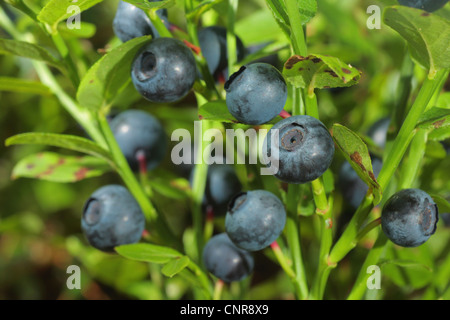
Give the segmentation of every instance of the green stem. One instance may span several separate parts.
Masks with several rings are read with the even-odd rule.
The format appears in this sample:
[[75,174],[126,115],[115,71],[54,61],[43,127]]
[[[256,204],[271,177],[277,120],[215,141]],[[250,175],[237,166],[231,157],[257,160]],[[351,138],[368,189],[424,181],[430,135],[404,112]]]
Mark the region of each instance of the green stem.
[[367,281],[371,274],[367,272],[369,266],[376,265],[384,252],[388,240],[382,231],[379,231],[378,237],[374,245],[371,249],[361,269],[354,286],[351,291],[347,299],[350,300],[358,300],[362,299],[367,289]]
[[442,79],[445,74],[445,71],[439,71],[434,78],[427,77],[424,82],[415,101],[410,110],[399,132],[387,157],[377,180],[383,191],[386,188],[388,183],[396,170],[412,138],[415,127],[419,118],[426,108],[429,102]]
[[313,195],[316,206],[316,212],[320,217],[320,224],[321,236],[319,258],[318,268],[311,291],[311,299],[322,299],[326,284],[328,275],[333,266],[329,264],[329,256],[332,243],[332,228],[333,224],[332,215],[333,198],[331,196],[329,202],[328,202],[321,179],[318,179],[312,182]]
[[224,281],[223,281],[219,279],[216,283],[214,288],[213,299],[214,300],[221,300],[222,292],[223,294],[223,289],[225,284]]
[[231,76],[234,72],[234,67],[237,62],[237,48],[235,30],[235,26],[236,14],[238,6],[238,0],[228,0],[228,15],[227,32],[226,36],[227,42],[228,68],[228,75]]
[[178,248],[180,245],[161,216],[157,212],[155,208],[147,196],[144,190],[137,180],[134,174],[131,170],[126,159],[116,141],[105,115],[99,113],[99,122],[103,133],[105,137],[114,160],[118,168],[118,173],[130,191],[136,199],[140,206],[144,215],[152,227],[152,237],[154,237],[156,241],[166,244],[170,244]]
[[401,179],[398,188],[399,190],[408,188],[412,186],[419,172],[421,162],[422,162],[425,153],[427,138],[428,140],[428,131],[419,129],[418,130],[413,139],[410,146],[408,158],[403,162],[400,175]]
[[169,30],[167,29],[165,25],[161,19],[157,14],[157,10],[151,9],[153,10],[149,10],[148,15],[153,25],[158,32],[160,36],[160,37],[164,37],[171,38],[173,37]]
[[289,0],[285,0],[286,7],[289,18],[291,29],[291,39],[294,49],[295,54],[303,56],[307,56],[307,46],[300,13],[298,6],[297,1]]
[[[203,160],[203,155],[205,148],[202,140],[202,136],[200,136],[200,141],[196,141],[199,145],[197,152],[196,158],[198,163],[195,165],[192,189],[192,212],[193,226],[195,233],[196,245],[197,253],[197,257],[201,257],[201,253],[203,249],[204,242],[203,219],[204,214],[202,210],[202,204],[205,191],[208,170],[208,166]],[[209,129],[209,121],[203,120],[201,123],[201,131],[204,132]]]
[[276,241],[270,245],[274,254],[277,260],[284,271],[292,280],[294,280],[296,276],[294,272],[290,266],[287,259],[277,242]]
[[204,271],[196,264],[192,261],[190,261],[188,265],[188,268],[192,271],[199,281],[204,291],[208,298],[209,299],[211,299],[213,295],[212,294],[212,286],[210,281],[208,277]]
[[294,184],[290,184],[288,188],[287,205],[287,210],[288,212],[286,224],[287,241],[292,255],[295,276],[294,281],[294,285],[298,299],[306,299],[308,295],[308,290],[306,280],[306,276],[302,258],[300,242],[300,228],[297,210],[297,197],[299,193],[299,185]]
[[56,29],[51,35],[52,40],[61,56],[63,59],[67,67],[68,73],[68,75],[71,81],[75,88],[78,88],[80,81],[80,80],[77,69],[70,55],[70,52],[64,40],[58,31]]
[[343,233],[332,249],[330,255],[329,260],[331,264],[336,264],[344,258],[356,245],[354,241],[358,234],[362,225],[366,219],[368,214],[372,210],[373,206],[373,195],[369,192],[366,196],[354,215]]
[[[217,89],[214,78],[209,71],[209,69],[205,59],[202,55],[195,55],[196,61],[204,80],[209,91],[214,93],[219,100],[222,100],[222,96]],[[198,38],[197,25],[193,19],[187,19],[187,30],[192,44],[200,48],[200,44]],[[194,6],[193,0],[185,0],[185,14],[193,10]]]
[[309,92],[307,91],[309,90],[304,90],[305,102],[306,110],[306,114],[310,116],[314,117],[319,120],[319,114],[318,107],[317,98],[314,92],[315,91]]

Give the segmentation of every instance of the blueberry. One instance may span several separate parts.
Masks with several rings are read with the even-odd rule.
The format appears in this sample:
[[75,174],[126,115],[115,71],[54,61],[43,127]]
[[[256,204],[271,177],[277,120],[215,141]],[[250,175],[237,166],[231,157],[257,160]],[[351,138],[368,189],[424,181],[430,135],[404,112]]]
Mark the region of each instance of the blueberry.
[[448,1],[449,0],[399,0],[398,2],[402,5],[415,8],[424,10],[430,12],[436,11],[437,10],[443,7]]
[[[120,0],[113,22],[113,30],[117,37],[123,42],[125,42],[135,38],[147,35],[151,35],[154,39],[159,37],[158,32],[145,12],[139,8],[129,3]],[[157,15],[161,18],[166,25],[168,25],[167,16],[167,9],[157,10]]]
[[[366,183],[362,181],[356,172],[352,167],[349,162],[345,161],[340,169],[338,179],[338,183],[344,199],[347,202],[354,208],[358,208],[360,204],[364,198],[368,190],[368,187]],[[382,167],[382,162],[379,158],[373,157],[372,160],[372,166],[375,177],[377,177]]]
[[188,94],[196,79],[197,72],[195,59],[190,49],[180,40],[171,38],[158,38],[153,40],[142,49],[138,53],[133,62],[131,75],[133,84],[140,94],[150,101],[155,102],[174,102],[180,100]]
[[286,221],[286,212],[282,202],[273,193],[263,190],[256,190],[238,194],[230,201],[228,210],[225,220],[225,226],[227,234],[236,246],[248,251],[256,251],[261,250],[267,247],[277,239],[283,231]]
[[110,126],[120,148],[128,162],[132,170],[138,171],[139,167],[138,155],[141,153],[144,155],[148,170],[154,169],[163,159],[167,149],[167,137],[162,126],[156,118],[146,112],[139,110],[126,110],[115,117],[110,121]]
[[[226,213],[228,204],[233,196],[241,192],[242,186],[237,176],[233,166],[225,164],[213,164],[208,167],[208,171],[205,190],[205,204],[212,206],[215,215],[223,215]],[[191,176],[191,181],[193,181],[193,175],[195,171],[193,169]]]
[[[299,116],[293,116],[282,120],[275,124],[269,131],[263,145],[263,158],[268,167],[274,168],[276,172],[275,176],[282,181],[290,183],[304,183],[312,181],[320,177],[330,166],[334,156],[335,147],[333,139],[324,124],[311,116],[301,115]],[[276,133],[278,133],[278,141],[276,138]],[[274,140],[274,145],[272,145],[272,140]]]
[[[204,206],[209,205],[214,209],[214,215],[223,215],[226,213],[228,204],[233,196],[241,192],[242,186],[237,176],[233,166],[225,164],[212,164],[208,166],[208,172],[206,181],[204,202],[203,202]],[[190,181],[192,186],[195,170],[191,170]]]
[[[227,29],[219,26],[211,26],[200,30],[198,33],[198,38],[202,54],[206,61],[211,74],[217,77],[219,73],[223,71],[227,67],[228,63],[227,41],[226,37]],[[246,51],[244,46],[240,38],[236,36],[236,40],[237,60],[239,61],[244,58]]]
[[388,129],[391,121],[389,117],[385,117],[375,122],[369,129],[367,133],[368,137],[371,138],[374,143],[381,148],[384,148],[386,144],[387,136]]
[[382,212],[381,219],[382,230],[389,239],[396,244],[403,247],[416,247],[426,242],[435,231],[438,220],[438,209],[432,198],[425,192],[419,189],[404,189],[394,194],[385,204]]
[[221,233],[211,238],[205,245],[202,256],[204,264],[207,270],[220,279],[226,282],[240,281],[249,275],[253,271],[254,265],[254,259],[250,253],[235,246],[229,238],[226,233]]
[[226,102],[228,109],[233,116],[242,123],[254,125],[264,124],[275,118],[283,109],[287,100],[287,85],[282,75],[276,68],[269,64],[263,63],[254,63],[243,67],[237,72],[233,74],[225,84],[226,96]]
[[132,195],[125,187],[118,185],[108,185],[96,190],[90,197],[85,204],[81,223],[82,229],[87,239],[92,246],[102,251],[111,252],[116,246],[135,243],[139,241],[144,230],[145,226],[145,218],[138,204]]

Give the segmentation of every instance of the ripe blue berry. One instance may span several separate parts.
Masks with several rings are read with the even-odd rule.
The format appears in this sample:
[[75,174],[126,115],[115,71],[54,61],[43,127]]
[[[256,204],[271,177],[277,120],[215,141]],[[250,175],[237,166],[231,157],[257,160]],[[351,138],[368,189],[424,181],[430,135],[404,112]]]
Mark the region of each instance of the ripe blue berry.
[[[204,206],[209,205],[212,207],[214,215],[223,215],[226,213],[229,201],[231,200],[233,196],[241,192],[242,186],[237,176],[233,166],[225,164],[212,164],[208,166],[208,171],[205,189]],[[191,170],[190,182],[192,186],[195,170]]]
[[192,52],[183,42],[177,39],[169,38],[158,38],[153,40],[138,53],[133,62],[131,75],[133,84],[139,93],[149,101],[165,103],[178,101],[187,95],[195,82],[197,75],[196,63]]
[[[277,171],[274,175],[279,179],[285,182],[292,183],[304,183],[312,181],[320,177],[329,167],[333,159],[335,149],[333,139],[324,124],[311,116],[302,115],[300,116],[295,116],[284,119],[274,125],[269,131],[264,142],[263,157],[268,167],[272,167]],[[275,138],[278,132],[278,139]]]
[[[150,35],[154,38],[158,38],[159,34],[144,11],[137,7],[129,3],[120,0],[113,23],[113,30],[117,37],[123,42],[125,42],[135,38],[147,35]],[[167,19],[167,9],[157,10],[157,15],[163,20],[165,24],[168,24]]]
[[146,112],[139,110],[127,110],[118,115],[111,120],[110,125],[112,131],[122,152],[127,160],[132,170],[138,171],[139,167],[139,162],[138,157],[141,153],[145,158],[148,170],[154,169],[164,158],[167,148],[167,137],[162,126],[156,118]]
[[81,223],[82,229],[87,239],[92,246],[103,251],[113,251],[115,246],[135,243],[139,241],[144,230],[145,226],[145,218],[138,204],[134,198],[125,187],[118,185],[108,185],[99,189],[92,194],[85,204]]
[[[226,36],[227,31],[226,28],[218,26],[212,26],[199,30],[198,37],[201,51],[207,63],[210,72],[213,76],[217,76],[221,72],[227,67],[228,63],[227,41]],[[237,60],[239,61],[243,59],[245,55],[245,48],[239,37],[236,37]]]
[[267,123],[276,117],[283,109],[287,100],[287,85],[282,75],[276,68],[269,64],[263,63],[254,63],[243,67],[237,72],[233,74],[225,84],[226,96],[226,102],[228,109],[233,116],[239,121],[246,124],[257,125]]
[[207,270],[220,279],[226,282],[240,281],[249,275],[253,271],[254,265],[254,261],[251,253],[238,248],[233,243],[229,238],[225,232],[220,234],[216,235],[209,240],[205,246],[202,254],[203,262]]
[[399,0],[398,2],[402,5],[415,8],[424,10],[430,12],[436,11],[437,10],[443,7],[448,1],[449,0]]
[[[345,201],[349,203],[353,208],[358,208],[361,202],[364,198],[368,190],[368,187],[366,183],[362,181],[356,172],[352,167],[349,162],[345,161],[342,166],[339,172],[338,183],[341,191],[343,195]],[[382,167],[382,161],[378,158],[373,157],[372,160],[372,166],[375,177],[377,177]]]
[[435,231],[438,220],[438,209],[432,198],[425,192],[419,189],[404,189],[394,194],[385,204],[382,212],[381,219],[382,230],[389,239],[396,244],[403,247],[416,247],[426,242]]
[[225,220],[225,226],[227,234],[236,246],[248,251],[256,251],[261,250],[267,247],[277,239],[283,231],[286,221],[286,212],[282,202],[273,194],[264,190],[256,190],[238,194],[230,201],[228,210]]

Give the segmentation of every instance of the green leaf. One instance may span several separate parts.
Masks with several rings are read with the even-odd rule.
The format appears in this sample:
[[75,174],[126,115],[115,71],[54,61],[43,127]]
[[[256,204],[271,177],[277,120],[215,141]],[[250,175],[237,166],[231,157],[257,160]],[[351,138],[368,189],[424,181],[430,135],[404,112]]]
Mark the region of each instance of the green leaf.
[[427,130],[433,130],[441,128],[450,126],[450,109],[447,109],[434,107],[426,112],[419,118],[417,126],[419,128]]
[[175,5],[176,1],[174,0],[154,1],[154,2],[139,0],[123,0],[126,2],[130,3],[143,10],[158,9],[169,8]]
[[423,268],[432,273],[432,269],[428,266],[426,265],[413,260],[393,259],[389,260],[379,261],[380,266],[386,265],[389,264],[394,265],[405,268]]
[[104,56],[92,66],[82,80],[78,89],[77,95],[77,99],[82,106],[97,111],[104,107],[108,107],[118,94],[125,89],[131,80],[130,73],[132,62],[138,51],[143,45],[151,39],[150,35],[130,40],[115,48]]
[[317,0],[296,0],[300,13],[301,18],[302,20],[302,24],[305,24],[311,20],[315,15],[317,11]]
[[358,69],[346,64],[337,58],[329,56],[314,54],[304,57],[295,55],[288,59],[284,65],[283,74],[291,84],[298,88],[307,88],[311,92],[316,88],[320,89],[342,87],[348,87],[358,83],[361,73]]
[[45,145],[59,147],[75,151],[84,153],[101,158],[111,163],[112,161],[111,154],[96,143],[90,140],[76,136],[50,133],[38,133],[34,132],[32,133],[25,133],[13,136],[9,138],[5,141],[5,145],[8,146],[22,144],[32,144]]
[[435,194],[430,194],[430,196],[431,196],[438,207],[438,211],[441,213],[448,212],[450,212],[450,203],[443,197],[439,195]]
[[219,3],[223,2],[225,0],[205,0],[200,3],[192,10],[190,11],[186,14],[187,18],[196,20],[197,21],[200,17],[203,14]]
[[177,251],[168,247],[160,246],[149,244],[138,243],[138,244],[123,245],[115,248],[116,252],[122,256],[128,259],[147,262],[162,264],[167,263],[176,258],[180,259],[183,255]]
[[190,261],[190,259],[186,256],[182,256],[182,257],[174,259],[168,262],[162,269],[162,273],[168,277],[172,277],[177,274],[183,270],[189,265]]
[[53,56],[45,49],[37,45],[30,43],[21,41],[5,39],[0,39],[0,54],[10,55],[14,55],[18,56],[32,59],[45,62],[49,64],[62,70],[64,69],[63,64]]
[[359,136],[359,135],[353,132],[349,129],[339,124],[335,124],[332,129],[332,133],[334,141],[342,152],[347,161],[349,162],[360,178],[372,189],[374,196],[374,204],[376,205],[381,201],[382,195],[382,191],[380,186],[377,181],[373,172],[371,158],[368,149],[366,145]]
[[39,82],[35,81],[26,80],[17,78],[5,77],[0,77],[0,91],[5,91],[23,93],[28,93],[47,96],[53,95],[52,94],[51,90],[45,85]]
[[38,20],[49,25],[54,30],[56,30],[58,23],[72,16],[78,12],[82,12],[103,1],[104,0],[78,0],[76,3],[72,0],[50,0],[40,12],[37,16]]
[[62,36],[69,38],[79,38],[88,39],[94,36],[96,32],[96,28],[95,24],[90,23],[81,21],[80,24],[80,28],[77,28],[69,29],[66,24],[62,24],[58,25],[58,30]]
[[443,141],[450,138],[450,126],[446,126],[444,127],[440,127],[436,129],[435,129],[428,135],[428,139],[436,141]]
[[154,191],[168,198],[180,200],[188,198],[190,190],[189,182],[185,179],[180,179],[170,180],[159,178],[154,178],[149,181],[150,185]]
[[229,111],[225,101],[214,101],[203,104],[199,109],[198,113],[199,115],[199,119],[203,120],[211,120],[230,123],[240,123],[237,119],[233,117]]
[[273,15],[277,23],[282,30],[286,35],[288,37],[290,37],[290,24],[289,17],[287,14],[285,5],[283,1],[277,0],[266,0],[266,3]]
[[100,176],[106,172],[111,170],[111,168],[105,160],[89,156],[81,157],[67,156],[50,152],[44,152],[28,156],[19,161],[17,165],[14,167],[11,178],[16,179],[21,177],[38,179],[64,183],[69,182],[76,182],[88,178]]
[[450,34],[450,21],[436,15],[417,9],[404,6],[395,6],[391,7],[387,7],[384,11],[383,21],[389,26],[399,33],[408,43],[413,58],[424,67],[429,70],[429,75],[434,76],[440,69],[445,69],[450,67],[450,48],[449,44]]
[[37,15],[25,4],[23,0],[5,0],[5,2],[12,6],[21,11],[27,15],[35,21],[37,21]]

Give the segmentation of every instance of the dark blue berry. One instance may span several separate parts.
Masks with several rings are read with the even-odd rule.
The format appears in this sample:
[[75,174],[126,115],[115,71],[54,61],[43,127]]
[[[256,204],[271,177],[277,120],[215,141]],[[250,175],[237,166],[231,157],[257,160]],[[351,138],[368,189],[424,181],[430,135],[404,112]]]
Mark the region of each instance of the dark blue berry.
[[425,192],[419,189],[404,189],[394,194],[385,204],[382,212],[381,219],[382,230],[389,239],[396,244],[403,247],[416,247],[426,242],[435,231],[438,220],[438,209],[432,198]]
[[276,117],[283,109],[287,100],[287,85],[282,75],[276,68],[269,64],[263,63],[254,63],[243,67],[237,72],[233,74],[225,84],[226,96],[226,103],[229,111],[236,119],[242,123],[256,125],[267,123]]
[[[213,209],[214,215],[224,215],[227,210],[229,201],[231,200],[233,196],[241,192],[242,186],[237,176],[233,166],[225,164],[212,164],[208,166],[208,171],[205,189],[204,206],[210,205]],[[192,184],[195,170],[192,170],[190,178],[191,186]]]
[[138,53],[133,62],[131,75],[133,84],[140,94],[149,101],[165,103],[178,101],[187,95],[193,86],[197,76],[196,62],[192,52],[183,42],[177,39],[169,38],[158,38],[153,40]]
[[[274,125],[269,131],[264,142],[263,156],[267,166],[275,169],[275,176],[282,181],[290,183],[304,183],[312,181],[320,177],[329,167],[333,159],[335,149],[333,139],[324,124],[311,116],[302,115],[300,116],[295,116],[284,119]],[[275,138],[278,132],[278,139]]]
[[[139,8],[127,2],[120,1],[117,10],[113,23],[113,30],[117,37],[123,42],[125,42],[135,38],[147,35],[150,35],[154,38],[158,38],[159,34],[149,18],[145,12]],[[167,9],[157,10],[157,15],[163,20],[166,25],[168,25],[167,18]]]
[[[227,39],[226,40],[227,29],[219,26],[212,26],[199,30],[198,37],[201,51],[207,63],[209,70],[212,75],[216,76],[228,66],[228,62]],[[243,59],[245,55],[245,48],[239,37],[236,37],[237,60],[239,61]]]
[[114,117],[110,123],[111,129],[122,152],[127,160],[132,170],[136,171],[140,168],[139,164],[139,155],[144,156],[144,160],[146,161],[148,170],[154,169],[163,159],[166,153],[167,147],[167,137],[162,126],[158,120],[148,113],[140,110],[127,110]]
[[235,246],[225,232],[220,234],[216,235],[209,240],[205,246],[202,254],[203,262],[207,270],[220,279],[226,282],[240,281],[246,277],[253,271],[254,265],[254,259],[250,253]]
[[[368,187],[366,183],[362,181],[356,172],[352,167],[349,162],[345,161],[342,166],[339,172],[338,181],[339,186],[342,193],[345,201],[349,203],[352,208],[358,208],[360,204],[364,198],[368,190]],[[382,161],[378,158],[373,157],[372,160],[372,167],[375,177],[377,177],[382,167]]]
[[125,187],[118,185],[108,185],[99,189],[92,194],[85,204],[81,223],[82,229],[89,243],[94,247],[100,250],[109,252],[113,251],[115,246],[135,243],[139,241],[144,230],[145,226],[145,219],[140,207],[132,195]]
[[430,12],[436,11],[437,10],[443,7],[448,1],[449,0],[399,0],[398,2],[402,5],[415,8],[424,10]]
[[245,250],[252,251],[256,251],[261,250],[267,247],[277,239],[283,231],[286,221],[286,212],[283,203],[273,194],[264,190],[256,190],[238,194],[231,200],[225,221],[226,232],[235,245]]

